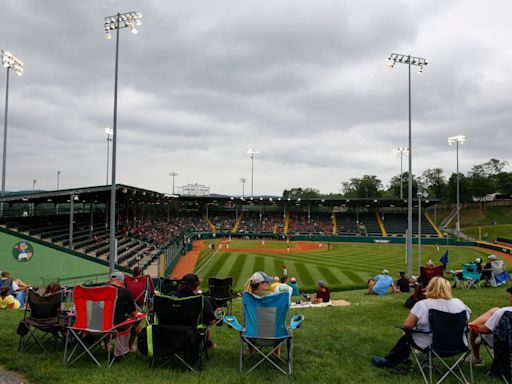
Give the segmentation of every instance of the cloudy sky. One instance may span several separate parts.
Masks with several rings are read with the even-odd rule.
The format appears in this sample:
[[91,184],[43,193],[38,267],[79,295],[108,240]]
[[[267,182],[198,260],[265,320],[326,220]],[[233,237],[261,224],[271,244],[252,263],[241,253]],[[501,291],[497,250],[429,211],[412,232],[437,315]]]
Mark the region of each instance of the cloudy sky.
[[[34,178],[38,189],[56,189],[57,170],[61,171],[61,188],[106,184],[107,143],[104,128],[113,124],[115,39],[105,40],[103,18],[118,12],[137,11],[143,13],[143,24],[136,35],[121,29],[119,75],[117,182],[163,192],[171,192],[170,171],[177,172],[176,186],[195,182],[210,186],[213,193],[242,194],[241,177],[246,178],[245,192],[250,191],[251,161],[245,150],[256,147],[262,151],[255,159],[254,194],[280,194],[285,187],[314,187],[325,193],[340,191],[342,181],[365,174],[376,175],[385,183],[400,172],[400,158],[393,154],[393,146],[407,145],[408,129],[407,66],[386,67],[384,58],[393,51],[426,58],[429,63],[423,74],[412,73],[413,149],[413,173],[420,173],[427,168],[441,167],[448,175],[455,171],[455,148],[447,146],[447,137],[464,133],[468,138],[460,153],[460,170],[465,173],[475,164],[494,158],[510,161],[510,132],[512,117],[512,22],[512,3],[508,0],[408,1],[276,0],[268,1],[237,0],[155,1],[3,0],[0,16],[0,48],[14,52],[26,65],[23,77],[10,76],[6,190],[31,189]],[[0,76],[0,114],[3,122],[4,111],[5,73]]]

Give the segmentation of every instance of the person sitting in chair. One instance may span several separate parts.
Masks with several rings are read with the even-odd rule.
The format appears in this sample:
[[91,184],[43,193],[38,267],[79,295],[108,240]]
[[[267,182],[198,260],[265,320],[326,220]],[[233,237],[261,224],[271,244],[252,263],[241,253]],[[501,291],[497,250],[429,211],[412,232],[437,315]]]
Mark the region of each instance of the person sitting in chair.
[[471,331],[470,334],[470,339],[472,354],[471,358],[474,365],[478,366],[483,365],[483,359],[480,355],[480,348],[481,340],[479,340],[478,336],[485,338],[485,343],[491,346],[493,345],[493,341],[492,334],[505,312],[512,311],[512,287],[508,287],[505,292],[509,293],[508,297],[509,305],[501,308],[495,307],[490,309],[479,317],[468,324]]
[[[191,273],[183,276],[178,283],[176,290],[169,292],[168,296],[179,298],[189,297],[198,295],[198,291],[200,284],[199,277],[195,274]],[[216,320],[215,312],[212,305],[211,301],[205,297],[204,300],[204,306],[202,315],[203,317],[203,321],[205,325],[211,325],[215,324]],[[208,328],[208,336],[207,347],[214,347],[215,345],[212,340],[210,331]]]
[[266,296],[270,294],[270,284],[273,280],[273,278],[265,273],[260,271],[253,274],[246,283],[244,290],[251,293],[256,296],[261,297]]
[[19,279],[12,279],[11,272],[7,271],[2,271],[1,275],[2,277],[0,281],[0,287],[5,287],[5,286],[9,287],[9,291],[11,295],[12,295],[19,301],[21,308],[24,308],[25,306],[27,295],[27,290],[31,288],[30,286]]
[[[426,289],[426,299],[417,302],[411,310],[404,322],[403,327],[407,329],[426,330],[430,330],[429,317],[429,311],[432,309],[453,314],[465,311],[469,320],[471,310],[459,299],[453,298],[450,283],[445,279],[439,276],[431,279]],[[373,356],[371,360],[372,364],[377,367],[393,368],[398,366],[407,360],[411,351],[409,340],[409,336],[403,335],[392,349],[386,357]],[[420,348],[425,349],[431,344],[430,334],[424,333],[412,334],[412,336],[415,344]]]

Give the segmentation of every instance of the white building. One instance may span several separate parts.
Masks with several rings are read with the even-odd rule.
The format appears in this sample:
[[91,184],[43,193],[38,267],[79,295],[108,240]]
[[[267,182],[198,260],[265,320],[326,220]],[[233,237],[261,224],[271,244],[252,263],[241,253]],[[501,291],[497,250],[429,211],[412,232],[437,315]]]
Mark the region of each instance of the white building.
[[178,194],[188,196],[206,196],[210,195],[210,187],[203,185],[201,185],[196,183],[194,184],[190,184],[179,187],[178,188]]

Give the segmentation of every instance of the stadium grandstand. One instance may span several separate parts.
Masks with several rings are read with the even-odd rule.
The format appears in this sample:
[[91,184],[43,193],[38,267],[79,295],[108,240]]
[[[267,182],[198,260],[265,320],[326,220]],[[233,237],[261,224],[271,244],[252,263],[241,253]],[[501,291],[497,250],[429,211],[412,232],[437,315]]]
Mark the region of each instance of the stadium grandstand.
[[[116,189],[117,202],[116,229],[117,253],[116,268],[127,271],[137,266],[154,276],[170,270],[191,245],[192,239],[225,236],[252,238],[321,238],[330,241],[347,241],[347,238],[364,237],[382,239],[390,238],[404,239],[407,227],[406,200],[384,198],[368,199],[286,199],[275,196],[261,196],[250,198],[217,195],[203,196],[170,195],[125,185],[117,184]],[[6,242],[30,241],[44,248],[40,253],[56,252],[97,266],[92,272],[103,271],[108,266],[109,246],[109,224],[110,186],[98,186],[52,191],[37,191],[10,193],[1,199],[4,216],[0,222],[0,233]],[[429,217],[422,211],[421,220],[422,237],[429,238],[443,237],[441,233]],[[52,278],[57,271],[47,267],[48,273],[38,269],[36,278]],[[425,209],[437,203],[437,199],[422,202]],[[413,233],[417,236],[417,213],[413,225]],[[52,258],[51,263],[60,263]]]

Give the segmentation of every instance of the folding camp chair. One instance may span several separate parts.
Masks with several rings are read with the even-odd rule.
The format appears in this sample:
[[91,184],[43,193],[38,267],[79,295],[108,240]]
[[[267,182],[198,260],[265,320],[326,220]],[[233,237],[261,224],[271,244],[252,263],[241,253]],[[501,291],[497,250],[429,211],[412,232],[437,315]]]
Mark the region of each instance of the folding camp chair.
[[[412,330],[402,328],[408,337],[414,358],[426,384],[432,384],[433,370],[438,371],[442,376],[436,383],[438,384],[445,380],[450,374],[454,375],[460,382],[466,384],[467,380],[461,368],[461,366],[471,351],[466,344],[467,324],[467,315],[466,311],[454,314],[432,309],[429,312],[429,317],[430,331]],[[414,341],[413,335],[418,333],[431,334],[432,340],[430,345],[425,349],[418,347]],[[439,367],[433,364],[433,359],[437,359],[440,363],[441,367],[447,369],[443,373]],[[471,360],[469,364],[470,376],[470,382],[474,381]],[[451,366],[445,359],[455,357],[455,361]],[[428,378],[425,372],[428,368]],[[422,352],[420,354],[414,353],[416,351]]]
[[148,312],[154,293],[154,289],[152,280],[151,276],[147,275],[142,276],[138,277],[132,277],[128,275],[125,275],[125,285],[127,289],[131,292],[135,303],[138,308],[141,312]]
[[233,278],[230,277],[222,279],[212,277],[208,279],[208,292],[204,295],[209,299],[212,304],[214,308],[218,308],[225,307],[227,315],[231,315],[232,311],[232,300],[233,292],[232,288],[233,284]]
[[55,351],[58,347],[58,344],[64,340],[65,331],[68,324],[67,316],[60,311],[61,307],[62,294],[60,292],[47,296],[41,296],[33,290],[28,290],[28,304],[24,312],[24,316],[18,328],[18,334],[20,335],[19,346],[19,352],[23,351],[27,346],[31,338],[43,349],[45,353],[50,353],[45,345],[49,340],[53,340]]
[[439,266],[431,268],[424,267],[420,267],[420,279],[422,287],[426,288],[426,287],[432,278],[437,277],[443,277],[444,267],[443,265],[439,265]]
[[158,360],[163,360],[161,366],[165,365],[174,357],[195,373],[194,365],[202,369],[203,358],[207,358],[206,344],[207,340],[207,328],[203,321],[203,310],[206,298],[200,295],[180,298],[161,295],[155,295],[153,306],[154,315],[152,323],[148,323],[147,327],[140,332],[138,339],[138,350],[150,357],[150,367],[154,367]]
[[179,283],[180,279],[172,279],[161,277],[159,280],[159,292],[163,295],[167,295],[171,292],[176,291]]
[[480,287],[480,274],[475,263],[468,264],[462,264],[462,287],[465,289],[470,289],[471,287],[478,288]]
[[[114,362],[116,357],[123,353],[114,352],[112,357],[109,346],[118,338],[125,337],[129,337],[133,325],[138,323],[146,316],[141,314],[141,318],[135,319],[129,319],[119,324],[114,325],[114,316],[118,290],[112,286],[91,287],[77,286],[74,289],[74,305],[76,312],[76,316],[73,325],[67,328],[66,342],[64,356],[64,363],[70,365],[86,354],[100,367],[102,366],[93,353],[97,350],[101,350],[102,342],[105,342],[108,350],[107,359],[107,366],[111,367]],[[70,345],[74,342],[74,346]]]
[[[289,294],[285,292],[278,293],[263,297],[259,297],[245,291],[242,298],[243,304],[245,326],[241,325],[234,316],[226,316],[224,319],[230,326],[240,332],[240,372],[243,372],[243,344],[245,343],[255,351],[251,354],[261,358],[246,372],[250,372],[266,360],[268,362],[284,374],[292,374],[293,352],[293,337],[292,330],[298,328],[304,319],[303,316],[295,315],[287,327],[285,323],[289,307]],[[287,345],[287,360],[283,360],[275,353],[285,342]],[[288,368],[287,371],[279,365],[281,363],[287,364]],[[269,348],[269,352],[263,350]]]

